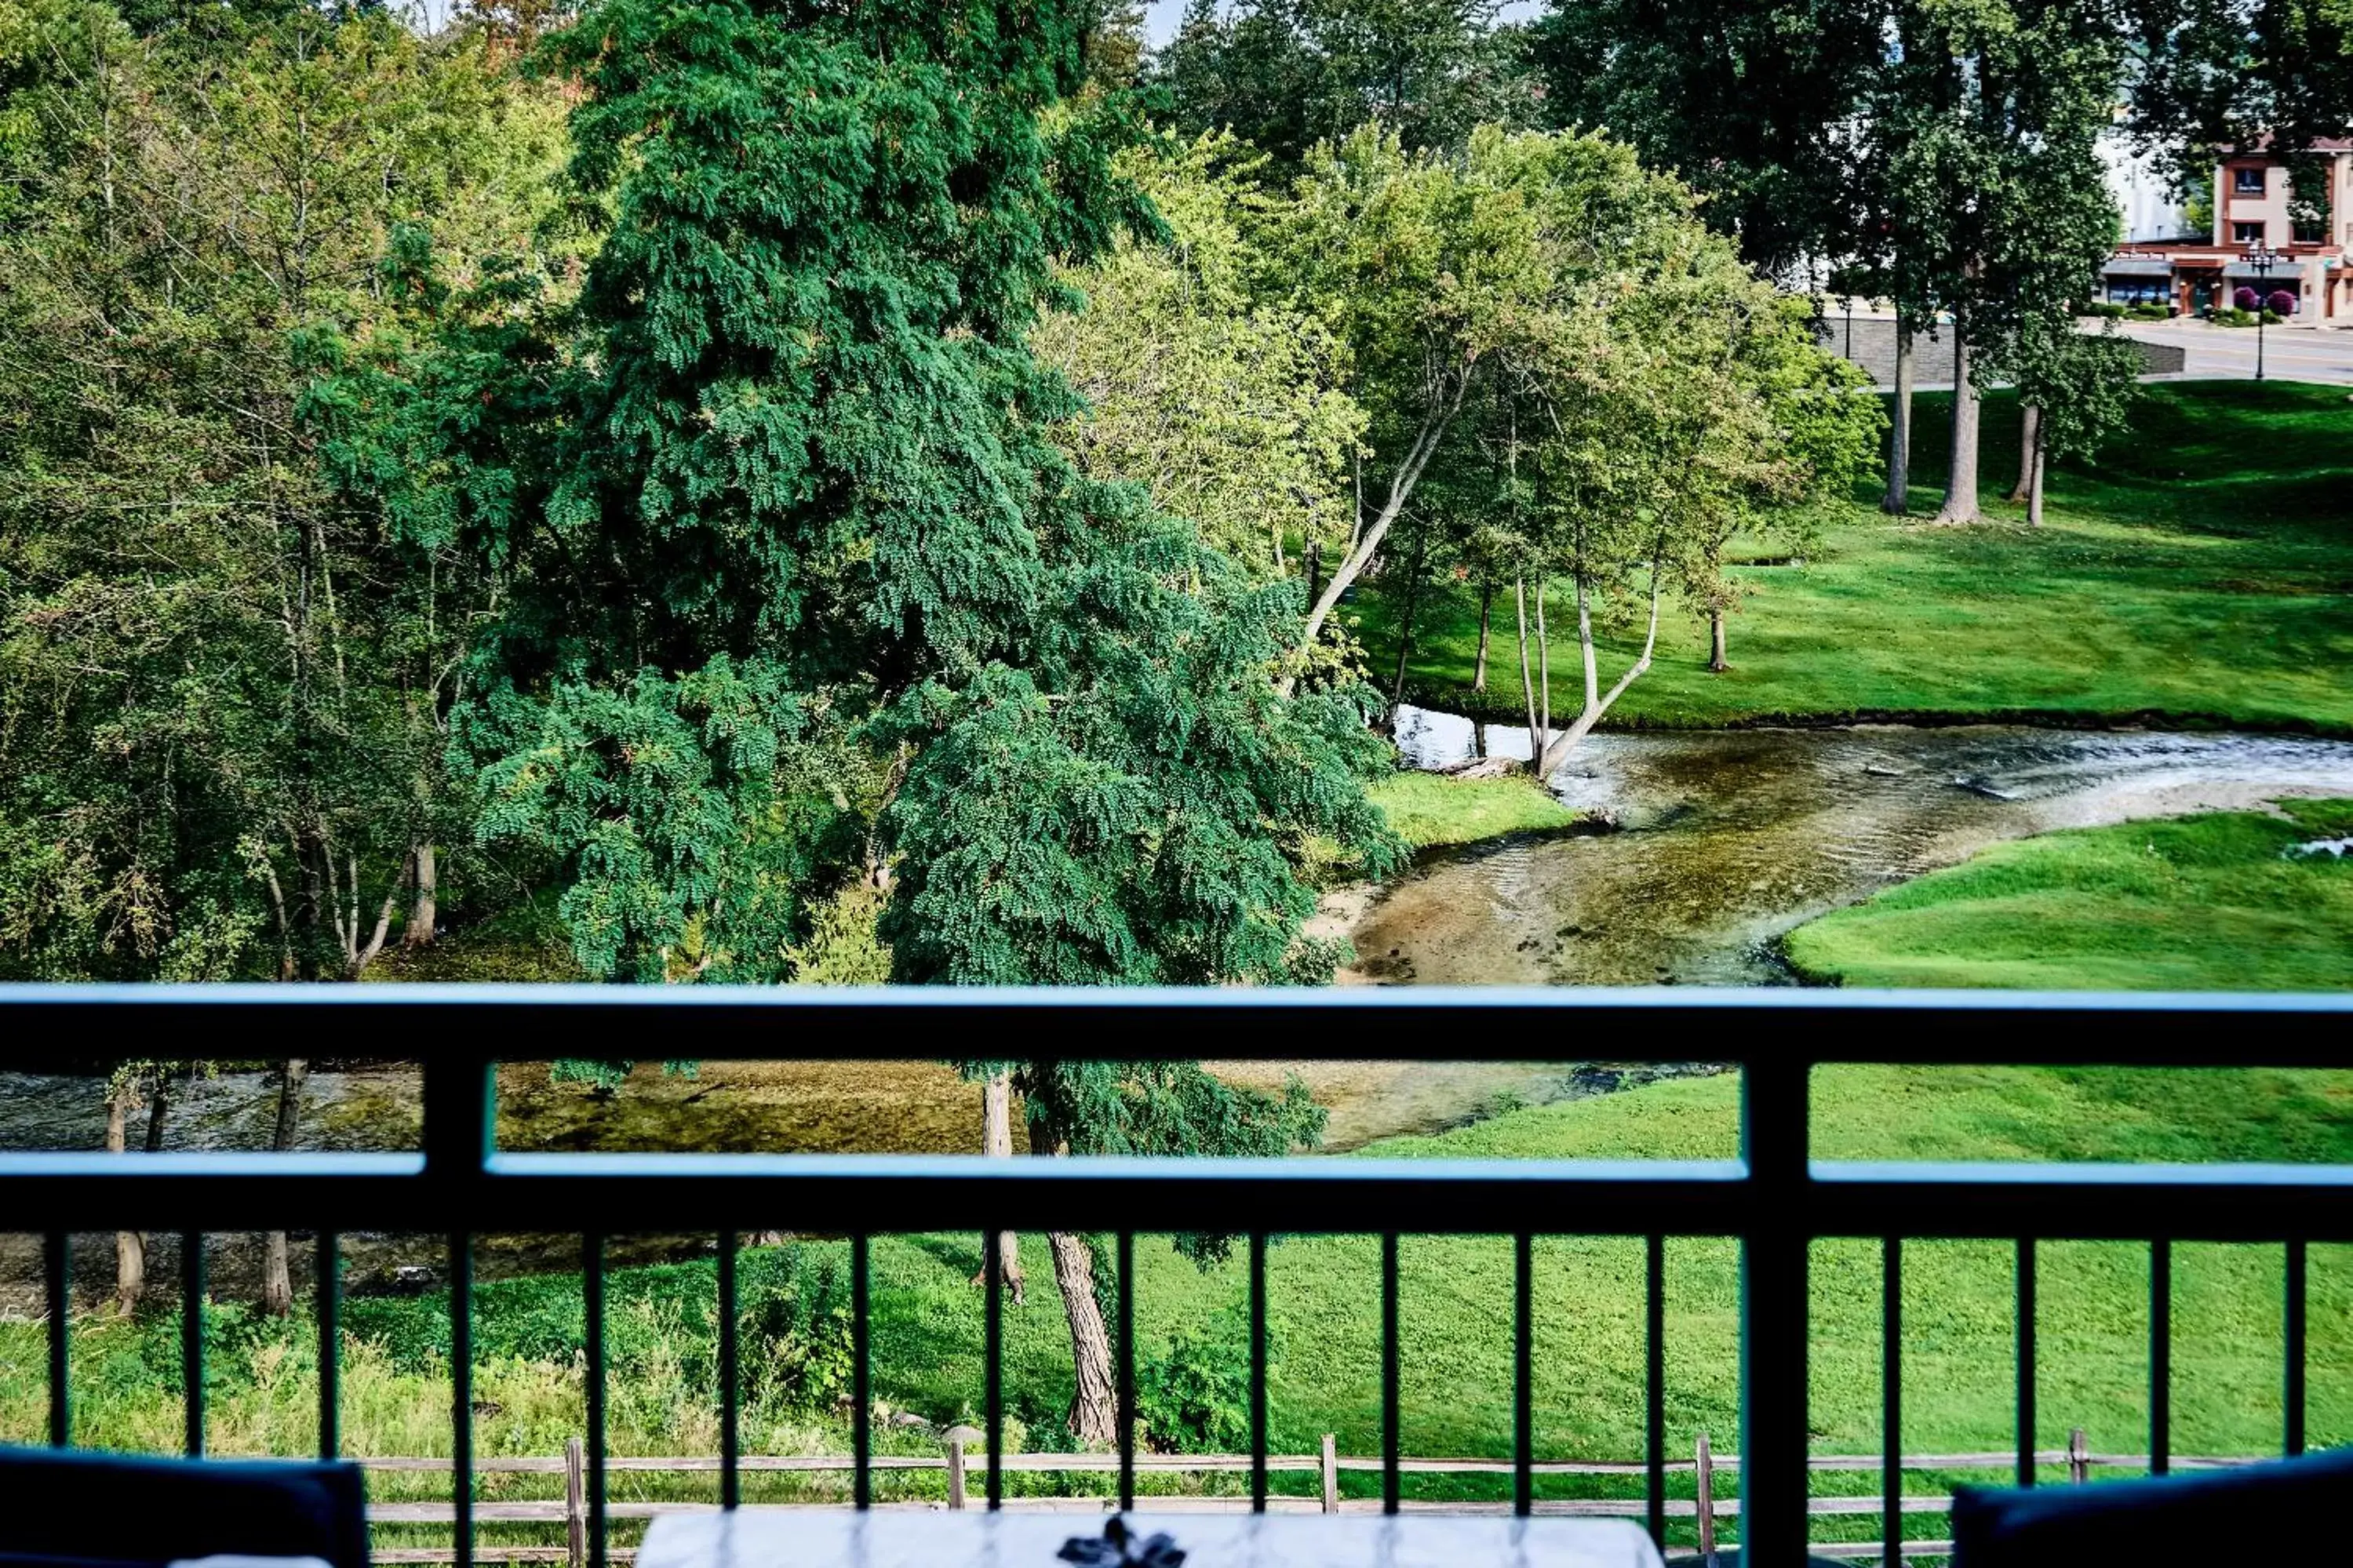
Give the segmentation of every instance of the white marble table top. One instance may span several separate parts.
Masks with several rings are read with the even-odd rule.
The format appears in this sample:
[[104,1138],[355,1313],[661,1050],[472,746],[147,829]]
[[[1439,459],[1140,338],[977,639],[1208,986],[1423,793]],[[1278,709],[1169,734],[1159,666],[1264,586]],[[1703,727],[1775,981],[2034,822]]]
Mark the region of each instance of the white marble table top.
[[[1544,1518],[1345,1515],[1156,1514],[1140,1510],[1128,1520],[1139,1538],[1166,1531],[1186,1553],[1184,1568],[1660,1568],[1661,1558],[1646,1532],[1630,1521]],[[862,1515],[848,1510],[793,1508],[666,1515],[655,1520],[636,1558],[637,1568],[1068,1568],[1056,1555],[1066,1540],[1100,1533],[1107,1514],[878,1510]]]

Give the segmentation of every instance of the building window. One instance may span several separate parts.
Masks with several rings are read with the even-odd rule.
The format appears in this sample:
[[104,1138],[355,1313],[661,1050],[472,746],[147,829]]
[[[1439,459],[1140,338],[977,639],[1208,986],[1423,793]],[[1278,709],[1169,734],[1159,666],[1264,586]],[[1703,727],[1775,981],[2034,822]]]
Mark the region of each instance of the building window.
[[2266,238],[2266,226],[2261,221],[2247,222],[2242,221],[2233,223],[2233,242],[2242,245],[2254,245],[2265,243]]
[[2242,166],[2233,170],[2233,194],[2242,195],[2263,195],[2266,189],[2265,169],[2260,166]]

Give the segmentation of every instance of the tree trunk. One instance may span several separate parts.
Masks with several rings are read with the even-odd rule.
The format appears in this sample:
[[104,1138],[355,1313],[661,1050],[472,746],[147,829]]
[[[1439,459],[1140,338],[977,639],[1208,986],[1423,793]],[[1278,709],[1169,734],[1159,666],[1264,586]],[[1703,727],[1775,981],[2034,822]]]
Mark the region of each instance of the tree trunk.
[[1726,616],[1724,608],[1718,605],[1711,607],[1711,657],[1708,668],[1712,672],[1721,673],[1729,669],[1726,650]]
[[161,1152],[169,1103],[167,1080],[159,1073],[151,1099],[143,1147],[146,1153]]
[[1530,658],[1524,575],[1515,575],[1514,587],[1518,647],[1530,749],[1530,768],[1535,766],[1541,748],[1538,733],[1538,714]]
[[1913,338],[1905,321],[1899,313],[1895,325],[1894,384],[1887,489],[1883,501],[1883,511],[1900,516],[1908,510],[1909,463],[1915,363]]
[[1071,1334],[1074,1358],[1074,1394],[1067,1423],[1073,1439],[1082,1449],[1105,1449],[1117,1442],[1117,1410],[1112,1363],[1112,1348],[1095,1292],[1092,1254],[1083,1236],[1055,1231],[1048,1236]]
[[[280,1230],[267,1233],[261,1300],[264,1311],[281,1317],[290,1312],[293,1301],[287,1234]],[[291,1150],[298,1123],[301,1098],[307,1073],[306,1058],[289,1058],[284,1061],[272,1145],[275,1153]]]
[[2021,458],[2017,479],[2007,500],[2013,504],[2027,502],[2033,483],[2040,446],[2041,410],[2030,405],[2021,407]]
[[1951,424],[1950,465],[1945,500],[1935,520],[1941,523],[1973,523],[1980,519],[1978,492],[1978,444],[1981,401],[1969,374],[1970,354],[1963,321],[1957,314],[1954,325],[1955,379]]
[[1660,562],[1654,558],[1651,569],[1649,617],[1645,641],[1641,653],[1605,694],[1598,691],[1596,657],[1587,609],[1586,584],[1579,580],[1579,638],[1586,669],[1588,699],[1584,710],[1545,752],[1535,765],[1538,783],[1547,782],[1626,689],[1651,667],[1653,658],[1662,589]]
[[2036,442],[2031,457],[2031,479],[2029,492],[2029,521],[2031,526],[2041,527],[2044,521],[2043,488],[2048,458],[2039,428]]
[[[144,1291],[145,1242],[142,1234],[132,1230],[116,1232],[117,1278],[116,1310],[126,1317],[135,1310]],[[125,1153],[127,1116],[138,1094],[139,1085],[135,1079],[110,1087],[106,1149],[111,1154]]]
[[1401,703],[1409,652],[1412,626],[1421,587],[1427,552],[1427,544],[1417,555],[1409,578],[1399,627],[1399,643],[1393,681],[1392,710]]
[[[1325,619],[1378,549],[1413,492],[1467,393],[1470,378],[1467,369],[1455,374],[1451,392],[1440,406],[1430,409],[1390,480],[1388,496],[1368,527],[1362,528],[1320,595],[1311,595],[1311,608],[1296,645],[1303,655],[1314,642]],[[1297,663],[1278,683],[1278,693],[1287,700],[1296,685]]]
[[[984,1122],[984,1155],[1009,1159],[1013,1154],[1009,1071],[991,1074],[983,1080]],[[1020,1264],[1018,1235],[1010,1230],[1000,1233],[999,1258],[1002,1279],[1015,1306],[1025,1303],[1025,1282]],[[986,1283],[986,1268],[972,1282],[979,1286]]]
[[1321,572],[1320,543],[1312,538],[1306,542],[1303,552],[1303,567],[1305,575],[1306,599],[1312,606],[1320,593],[1320,575]]
[[1472,691],[1482,692],[1486,689],[1487,668],[1490,643],[1492,605],[1494,594],[1494,584],[1490,580],[1482,583],[1477,647]]
[[403,933],[403,945],[412,947],[429,943],[434,940],[438,915],[438,870],[436,847],[430,841],[418,845],[414,862],[416,882],[412,910]]

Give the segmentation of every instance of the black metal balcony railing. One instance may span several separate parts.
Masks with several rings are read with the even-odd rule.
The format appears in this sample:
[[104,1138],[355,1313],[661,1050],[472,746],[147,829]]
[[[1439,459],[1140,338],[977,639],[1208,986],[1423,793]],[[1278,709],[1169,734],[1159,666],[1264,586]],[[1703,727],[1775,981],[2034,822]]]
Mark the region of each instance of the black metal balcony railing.
[[[1742,1535],[1755,1568],[1799,1563],[1808,1539],[1808,1247],[1818,1237],[1883,1239],[1886,1559],[1901,1545],[1901,1239],[2001,1237],[2017,1239],[2018,1480],[2034,1481],[2036,1240],[2147,1240],[2152,1248],[2149,1464],[2166,1470],[2170,1441],[2170,1247],[2177,1239],[2284,1245],[2284,1450],[2305,1448],[2306,1244],[2353,1241],[2353,1166],[1864,1163],[1810,1158],[1809,1072],[1829,1063],[2327,1067],[2353,1064],[2353,996],[1654,990],[883,992],[505,986],[0,988],[6,1038],[154,1058],[282,1054],[290,1038],[423,1063],[424,1150],[393,1154],[0,1154],[0,1225],[46,1230],[52,1441],[69,1443],[68,1236],[79,1230],[317,1231],[321,1451],[338,1454],[336,1231],[420,1231],[448,1236],[457,1563],[471,1562],[471,1237],[544,1228],[551,1212],[600,1216],[584,1240],[590,1561],[607,1561],[604,1235],[676,1228],[687,1213],[718,1231],[723,1505],[740,1503],[734,1234],[801,1213],[852,1237],[854,1499],[871,1502],[868,1237],[962,1227],[985,1233],[984,1397],[988,1505],[1002,1500],[1003,1337],[995,1237],[1003,1229],[1114,1232],[1121,1502],[1134,1499],[1134,1234],[1213,1227],[1248,1233],[1252,1506],[1267,1499],[1265,1258],[1269,1234],[1381,1234],[1383,1500],[1399,1506],[1398,1237],[1404,1233],[1514,1236],[1514,1507],[1533,1507],[1531,1237],[1544,1233],[1646,1237],[1648,1517],[1655,1538],[1665,1517],[1662,1255],[1666,1236],[1735,1237],[1742,1247]],[[497,1060],[642,1055],[652,1028],[666,1057],[815,1059],[1062,1055],[1081,1059],[1222,1057],[1419,1059],[1439,1041],[1509,1039],[1515,1059],[1721,1060],[1742,1069],[1740,1158],[1722,1161],[1013,1160],[892,1155],[503,1154],[494,1148]],[[204,1451],[203,1247],[183,1247],[185,1447]]]

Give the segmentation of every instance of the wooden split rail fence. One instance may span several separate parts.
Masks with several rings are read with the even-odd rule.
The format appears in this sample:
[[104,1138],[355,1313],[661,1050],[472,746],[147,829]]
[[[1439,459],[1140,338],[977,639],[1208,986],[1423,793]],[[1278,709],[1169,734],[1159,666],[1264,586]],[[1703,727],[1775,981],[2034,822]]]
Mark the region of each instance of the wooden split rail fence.
[[[586,1563],[586,1468],[583,1440],[574,1437],[561,1457],[488,1457],[474,1460],[476,1472],[562,1475],[563,1500],[474,1502],[477,1524],[562,1523],[565,1545],[503,1545],[478,1540],[477,1562],[562,1563],[579,1568]],[[1340,1473],[1381,1471],[1380,1458],[1340,1456],[1329,1433],[1317,1455],[1269,1455],[1268,1471],[1319,1474],[1320,1496],[1269,1496],[1269,1510],[1328,1513],[1378,1510],[1379,1500],[1341,1498]],[[1694,1476],[1694,1497],[1665,1500],[1667,1518],[1695,1519],[1702,1555],[1715,1552],[1716,1521],[1740,1514],[1739,1499],[1716,1495],[1715,1472],[1739,1467],[1738,1456],[1713,1453],[1703,1431],[1691,1459],[1667,1461],[1662,1469]],[[939,1456],[874,1456],[874,1472],[945,1472],[945,1508],[966,1508],[968,1467],[979,1464],[953,1438]],[[2038,1464],[2066,1468],[2070,1482],[2083,1484],[2094,1468],[2147,1468],[2148,1455],[2094,1453],[2078,1427],[2065,1449],[2038,1452]],[[1120,1460],[1113,1453],[1001,1455],[1001,1469],[1007,1473],[1114,1473]],[[1250,1455],[1135,1454],[1136,1474],[1249,1472]],[[850,1472],[855,1461],[847,1455],[746,1456],[736,1462],[744,1474]],[[1647,1505],[1640,1499],[1537,1500],[1533,1512],[1558,1516],[1644,1518]],[[368,1507],[372,1525],[448,1525],[455,1522],[448,1502],[382,1502]],[[2014,1452],[1904,1456],[1906,1470],[2010,1470],[2018,1462]],[[720,1458],[607,1456],[607,1473],[716,1473]],[[1512,1461],[1484,1458],[1400,1458],[1401,1474],[1510,1476]],[[1530,1467],[1535,1475],[1644,1477],[1651,1468],[1642,1461],[1536,1460]],[[618,1521],[714,1510],[714,1502],[614,1500],[607,1503],[607,1517]],[[1247,1497],[1155,1496],[1137,1503],[1149,1511],[1228,1511],[1249,1507]],[[1812,1497],[1808,1510],[1815,1516],[1878,1516],[1883,1500],[1874,1496]],[[1007,1498],[1007,1508],[1100,1513],[1108,1502],[1097,1497]],[[385,1473],[447,1473],[447,1458],[371,1458],[355,1460],[366,1470]],[[1509,1502],[1404,1501],[1403,1511],[1457,1514],[1509,1511]],[[370,1554],[379,1563],[434,1563],[452,1561],[450,1548],[388,1548]],[[1809,1460],[1814,1470],[1879,1471],[1880,1456],[1823,1455]],[[1881,1542],[1817,1542],[1810,1550],[1817,1556],[1876,1558],[1883,1555]],[[1952,1498],[1923,1495],[1903,1499],[1905,1513],[1946,1513]],[[2221,1468],[2257,1462],[2253,1458],[2174,1456],[2176,1468]],[[1947,1555],[1949,1541],[1905,1542],[1905,1556]],[[608,1557],[630,1560],[630,1548],[615,1547]],[[940,1507],[930,1500],[888,1506]],[[837,1504],[752,1505],[773,1507],[840,1506]]]

